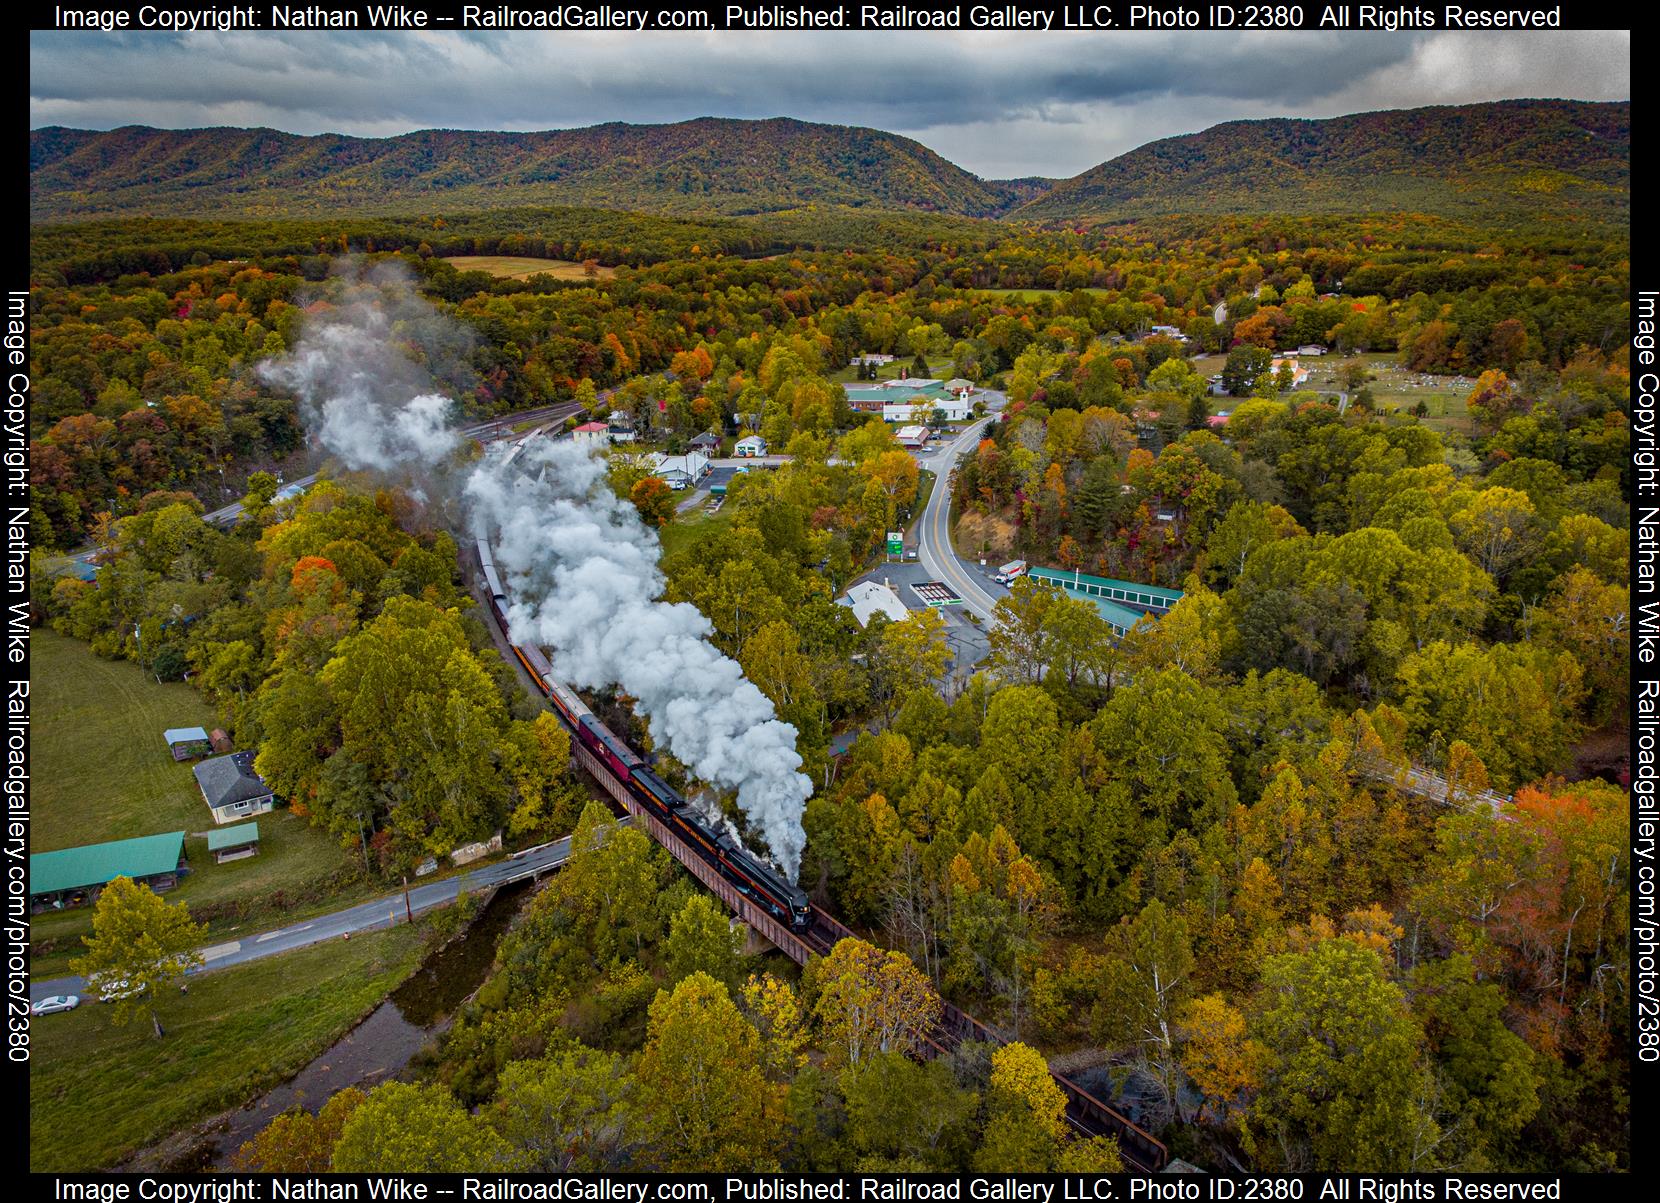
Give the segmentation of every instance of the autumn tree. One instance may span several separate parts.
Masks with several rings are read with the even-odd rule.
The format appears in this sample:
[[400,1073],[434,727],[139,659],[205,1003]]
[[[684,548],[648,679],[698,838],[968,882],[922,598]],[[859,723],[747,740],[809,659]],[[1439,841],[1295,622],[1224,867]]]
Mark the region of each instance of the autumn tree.
[[1065,1132],[1066,1100],[1039,1052],[1017,1041],[999,1048],[992,1054],[992,1068],[986,1102],[989,1119],[973,1163],[980,1172],[1042,1173],[1054,1168]]
[[331,1172],[334,1150],[346,1121],[368,1097],[362,1090],[350,1086],[333,1094],[316,1114],[299,1107],[277,1116],[250,1140],[242,1144],[232,1158],[232,1166],[239,1170],[268,1173],[319,1174]]
[[185,903],[170,905],[158,897],[147,885],[137,884],[125,876],[116,876],[102,889],[94,909],[91,936],[81,937],[87,951],[70,962],[71,969],[96,989],[103,988],[120,996],[114,998],[113,1021],[119,1025],[144,1016],[150,1019],[157,1039],[164,1034],[155,1010],[162,987],[204,963],[196,949],[206,930],[191,919]]
[[674,516],[677,505],[677,498],[666,482],[657,476],[647,475],[634,482],[629,491],[629,499],[634,505],[642,521],[649,526],[660,528],[668,524]]
[[913,1050],[940,1015],[941,1001],[925,977],[904,954],[882,950],[855,937],[845,937],[815,967],[816,998],[812,1007],[834,1060],[854,1067],[878,1052]]

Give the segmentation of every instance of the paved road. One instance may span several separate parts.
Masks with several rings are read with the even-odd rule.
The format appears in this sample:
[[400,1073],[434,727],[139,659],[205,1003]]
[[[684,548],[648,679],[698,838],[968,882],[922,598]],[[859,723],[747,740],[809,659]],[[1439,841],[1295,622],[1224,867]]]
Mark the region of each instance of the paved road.
[[918,525],[920,561],[931,575],[951,587],[963,600],[965,607],[990,626],[997,599],[972,576],[960,562],[950,542],[949,514],[950,504],[950,473],[961,456],[977,447],[986,425],[991,419],[987,418],[972,424],[952,441],[923,461],[924,465],[936,473],[937,481]]
[[[382,898],[271,931],[224,942],[202,949],[205,965],[192,973],[210,971],[356,933],[385,928],[406,920],[402,891]],[[409,907],[416,914],[453,900],[460,891],[476,892],[536,875],[562,864],[569,856],[569,837],[454,876],[410,888]],[[54,995],[75,994],[88,1001],[84,979],[76,976],[30,983],[30,1000]]]

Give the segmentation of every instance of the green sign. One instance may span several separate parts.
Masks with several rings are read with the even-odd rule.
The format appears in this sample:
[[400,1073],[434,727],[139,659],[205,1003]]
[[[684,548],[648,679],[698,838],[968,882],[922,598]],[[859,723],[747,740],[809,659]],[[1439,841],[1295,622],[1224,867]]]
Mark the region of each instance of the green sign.
[[887,551],[890,556],[903,557],[903,531],[889,531],[887,537]]

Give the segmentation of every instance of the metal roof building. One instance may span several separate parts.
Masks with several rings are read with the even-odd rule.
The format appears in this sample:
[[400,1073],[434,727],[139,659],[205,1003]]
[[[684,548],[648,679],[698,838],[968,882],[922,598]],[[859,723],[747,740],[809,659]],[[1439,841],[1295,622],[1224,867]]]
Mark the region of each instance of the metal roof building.
[[1122,637],[1145,615],[1157,616],[1168,611],[1183,595],[1182,591],[1055,569],[1032,567],[1027,575],[1039,584],[1064,590],[1093,602],[1101,616]]
[[907,614],[907,609],[894,591],[886,585],[871,580],[852,585],[838,603],[852,608],[855,617],[861,627],[866,627],[874,614],[880,612],[893,621],[903,621]]
[[175,760],[183,760],[196,755],[205,755],[212,751],[212,744],[208,732],[202,727],[168,729],[164,731],[164,738]]
[[54,896],[94,890],[119,876],[125,876],[159,891],[173,887],[184,862],[183,844],[186,833],[179,831],[35,854],[30,856],[29,889],[31,901],[53,902]]

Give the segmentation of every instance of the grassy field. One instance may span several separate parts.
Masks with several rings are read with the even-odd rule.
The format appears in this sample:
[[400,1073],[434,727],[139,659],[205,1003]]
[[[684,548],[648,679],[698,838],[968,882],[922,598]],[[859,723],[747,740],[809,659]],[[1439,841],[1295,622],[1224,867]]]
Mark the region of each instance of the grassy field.
[[[1374,377],[1370,387],[1378,414],[1408,414],[1421,400],[1428,410],[1422,422],[1437,430],[1469,433],[1472,428],[1465,405],[1475,383],[1468,378],[1427,376],[1402,368],[1395,353],[1372,353],[1359,356]],[[1353,357],[1330,354],[1316,358],[1301,358],[1299,364],[1310,372],[1308,381],[1286,397],[1295,403],[1340,392],[1339,374],[1343,365]],[[1190,361],[1195,371],[1205,377],[1222,372],[1226,356],[1203,356]],[[1231,409],[1240,398],[1217,397],[1209,399],[1213,409]]]
[[700,507],[684,515],[679,515],[659,532],[663,547],[663,555],[668,556],[687,549],[707,534],[728,528],[733,520],[733,514],[724,508],[718,514],[708,515]]
[[[586,268],[582,264],[563,260],[508,256],[452,256],[445,259],[461,271],[483,271],[498,278],[525,279],[538,274],[545,274],[555,279],[581,281],[589,279]],[[615,267],[597,266],[594,279],[609,280],[615,276]]]
[[[877,386],[883,381],[900,379],[901,368],[909,372],[913,362],[913,356],[903,356],[879,369],[879,379],[875,381],[861,381],[857,379],[857,368],[848,365],[829,375],[830,381],[854,388],[865,388]],[[954,377],[953,362],[949,356],[928,357],[929,379],[946,380]]]
[[[34,684],[33,852],[41,852],[136,836],[183,830],[190,871],[167,899],[187,902],[199,918],[207,918],[211,936],[332,910],[370,896],[374,887],[364,879],[344,880],[352,860],[331,837],[285,809],[258,816],[261,850],[259,856],[219,866],[208,855],[205,833],[215,825],[194,781],[190,762],[173,762],[160,733],[168,727],[215,726],[213,713],[194,689],[182,684],[160,684],[130,662],[101,660],[76,641],[39,628],[32,636],[31,671]],[[80,951],[79,936],[90,932],[92,908],[82,907],[33,918],[37,977],[67,972],[67,960]]]
[[30,1075],[29,1168],[33,1171],[87,1171],[110,1167],[134,1151],[203,1118],[239,1104],[292,1074],[327,1048],[416,968],[424,950],[419,924],[326,944],[193,978],[188,995],[167,994],[157,1013],[168,1035],[157,1041],[146,1019],[115,1028],[109,1007],[88,1004],[74,1011],[34,1019]]

